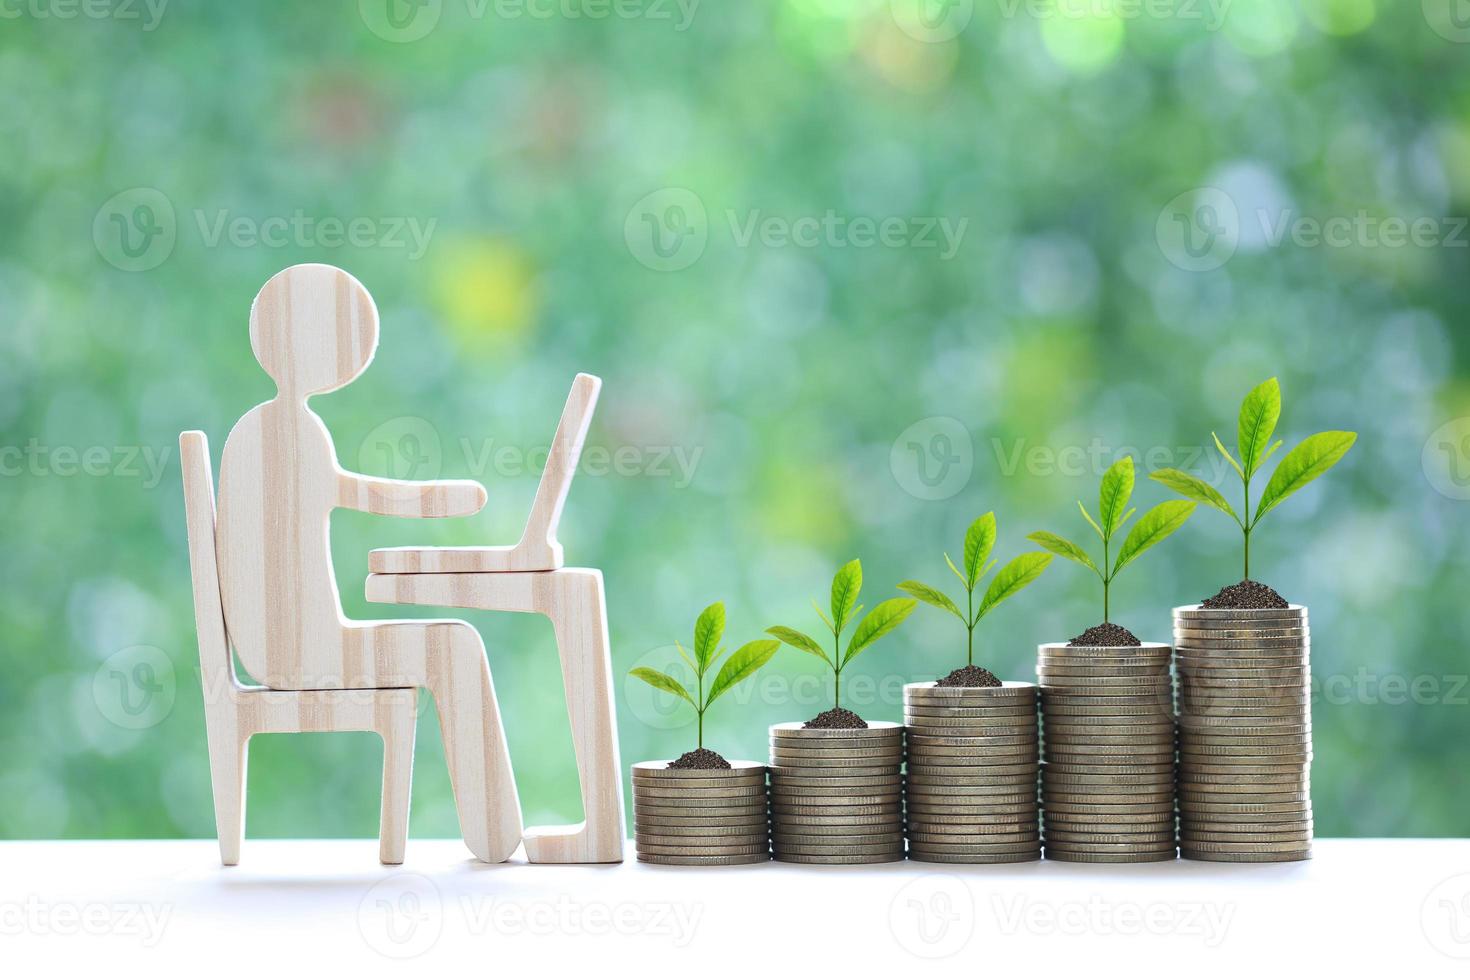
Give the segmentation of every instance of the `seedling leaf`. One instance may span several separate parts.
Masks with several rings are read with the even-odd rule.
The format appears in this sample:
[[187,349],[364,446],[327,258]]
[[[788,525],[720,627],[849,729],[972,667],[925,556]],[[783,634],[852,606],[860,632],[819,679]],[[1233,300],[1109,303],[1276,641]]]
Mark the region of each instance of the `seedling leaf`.
[[1208,505],[1229,515],[1239,523],[1240,519],[1236,514],[1227,499],[1213,486],[1199,477],[1178,469],[1166,468],[1150,473],[1151,478],[1179,494],[1188,498]]
[[676,639],[675,645],[681,657],[693,673],[697,676],[699,672],[696,664],[694,660]]
[[1081,500],[1078,500],[1078,507],[1087,522],[1096,532],[1100,540],[1105,542],[1107,539],[1102,528],[1094,518],[1090,514]]
[[1356,433],[1341,431],[1327,431],[1310,436],[1285,456],[1277,466],[1260,499],[1253,523],[1258,522],[1260,518],[1292,494],[1320,476],[1337,463],[1355,442]]
[[972,523],[965,536],[964,553],[965,582],[968,590],[973,590],[980,577],[982,565],[992,550],[996,537],[996,520],[993,512],[988,512]]
[[1245,480],[1245,474],[1241,466],[1230,453],[1226,448],[1216,433],[1212,432],[1212,437],[1218,450],[1241,478]]
[[1280,417],[1282,405],[1280,387],[1277,379],[1273,377],[1262,383],[1246,395],[1241,407],[1238,424],[1238,443],[1239,461],[1247,476],[1253,475],[1259,467]]
[[698,711],[699,707],[681,683],[665,673],[646,667],[637,667],[630,671],[631,675],[658,689],[682,698]]
[[696,673],[702,677],[706,672],[717,654],[717,649],[725,627],[725,609],[722,603],[715,602],[702,611],[696,622],[694,646],[694,656],[697,664]]
[[831,589],[831,615],[834,632],[840,633],[845,627],[861,588],[862,582],[862,572],[859,560],[854,559],[842,567],[834,577]]
[[1194,501],[1172,500],[1159,504],[1143,515],[1134,526],[1122,546],[1112,572],[1114,576],[1145,551],[1162,541],[1181,527],[1198,506]]
[[740,647],[726,659],[709,690],[706,700],[706,708],[725,692],[753,674],[770,661],[780,646],[779,642],[773,639],[752,641]]
[[1052,533],[1043,531],[1038,531],[1028,535],[1028,539],[1055,554],[1061,556],[1091,569],[1101,577],[1101,573],[1089,555],[1082,549],[1070,541]]
[[811,637],[799,631],[783,626],[774,626],[765,630],[768,634],[793,647],[816,656],[825,662],[829,667],[833,666],[831,658]]
[[995,606],[1019,592],[1037,578],[1053,559],[1052,555],[1045,552],[1030,552],[1020,555],[1005,565],[991,581],[980,607],[979,616],[983,617]]
[[965,622],[965,617],[956,604],[945,594],[925,584],[912,580],[907,580],[898,584],[898,588],[913,597],[930,605],[950,612]]
[[965,574],[960,571],[946,552],[944,556],[947,564],[950,569],[959,580],[962,585],[969,589],[969,586]]
[[1110,539],[1122,525],[1122,517],[1134,487],[1134,465],[1131,457],[1125,456],[1115,462],[1104,474],[1101,481],[1099,497],[1099,521],[1106,537]]
[[908,617],[917,605],[917,601],[911,598],[906,599],[894,598],[880,603],[858,624],[850,640],[842,662],[844,667],[861,652],[877,640],[895,628]]

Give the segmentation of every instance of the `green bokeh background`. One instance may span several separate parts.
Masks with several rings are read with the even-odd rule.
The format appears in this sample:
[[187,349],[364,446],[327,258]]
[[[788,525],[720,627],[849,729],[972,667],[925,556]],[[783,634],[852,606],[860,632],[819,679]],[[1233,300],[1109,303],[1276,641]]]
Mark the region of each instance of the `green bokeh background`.
[[[213,827],[176,450],[180,430],[205,429],[216,457],[232,422],[272,391],[249,351],[245,322],[252,295],[275,270],[305,260],[344,266],[373,291],[384,322],[377,362],[355,385],[317,401],[346,467],[396,476],[482,478],[492,501],[475,519],[413,523],[338,512],[331,534],[349,616],[438,615],[365,603],[366,553],[376,545],[513,541],[534,489],[536,465],[576,370],[605,378],[602,400],[562,529],[569,562],[606,572],[624,765],[691,747],[693,718],[623,679],[633,665],[669,666],[703,605],[722,598],[736,644],[776,622],[816,630],[811,605],[841,561],[862,556],[870,606],[910,576],[948,585],[942,554],[985,509],[999,514],[1002,559],[1038,527],[1088,539],[1075,505],[1118,452],[1134,451],[1141,467],[1187,466],[1237,493],[1207,446],[1212,428],[1233,443],[1235,408],[1253,383],[1281,377],[1287,442],[1326,427],[1358,430],[1360,442],[1340,468],[1271,515],[1253,549],[1256,574],[1312,610],[1317,831],[1324,836],[1465,835],[1470,804],[1466,667],[1470,372],[1464,323],[1470,294],[1470,45],[1447,5],[1372,0],[1239,0],[1078,15],[1076,5],[924,0],[845,0],[474,2],[166,3],[64,17],[65,4],[36,0],[0,23],[0,413],[5,525],[0,593],[0,837],[210,837]],[[260,738],[253,748],[248,823],[254,836],[373,836],[381,750],[367,734]],[[525,617],[470,613],[488,647],[529,823],[577,820],[576,783],[550,626]],[[1223,515],[1206,512],[1117,581],[1114,617],[1147,639],[1168,639],[1169,611],[1238,578],[1238,535]],[[981,627],[978,660],[1010,679],[1031,679],[1036,643],[1064,639],[1100,618],[1097,583],[1061,562]],[[844,677],[848,705],[875,719],[899,719],[901,682],[931,678],[963,661],[963,631],[924,608]],[[785,649],[758,680],[715,706],[706,741],[732,757],[762,758],[768,723],[810,717],[828,697],[812,659]],[[452,837],[457,829],[431,705],[424,706],[416,768],[413,834]],[[1334,243],[1314,242],[1307,221],[1339,217],[1355,226]],[[897,238],[874,244],[849,222],[891,219]],[[781,238],[796,219],[832,215],[814,238]],[[1395,240],[1388,220],[1429,222],[1418,243]],[[306,220],[358,221],[356,244]],[[925,227],[959,231],[952,255]],[[1167,496],[1141,479],[1139,505]]]

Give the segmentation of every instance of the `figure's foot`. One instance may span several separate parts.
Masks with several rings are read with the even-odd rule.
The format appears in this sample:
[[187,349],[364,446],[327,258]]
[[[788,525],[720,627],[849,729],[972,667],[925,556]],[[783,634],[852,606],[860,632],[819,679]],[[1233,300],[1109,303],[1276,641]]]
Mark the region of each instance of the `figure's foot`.
[[554,864],[617,863],[623,861],[623,843],[620,827],[615,827],[601,834],[593,834],[585,822],[573,825],[527,828],[523,838],[529,863]]

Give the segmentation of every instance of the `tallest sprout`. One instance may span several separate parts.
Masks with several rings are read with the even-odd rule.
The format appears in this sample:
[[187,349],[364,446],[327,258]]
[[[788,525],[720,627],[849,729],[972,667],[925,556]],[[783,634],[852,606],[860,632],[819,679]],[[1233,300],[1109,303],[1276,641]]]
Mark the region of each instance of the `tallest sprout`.
[[1235,520],[1243,533],[1244,578],[1250,580],[1250,544],[1252,532],[1266,514],[1292,494],[1324,473],[1338,462],[1355,443],[1356,433],[1344,431],[1326,431],[1309,436],[1280,461],[1257,502],[1254,515],[1251,510],[1251,479],[1282,444],[1281,440],[1270,442],[1283,408],[1278,379],[1271,378],[1254,388],[1245,398],[1241,406],[1238,424],[1237,458],[1230,453],[1216,434],[1212,433],[1217,449],[1240,477],[1243,491],[1243,516],[1235,511],[1223,495],[1210,484],[1187,472],[1170,468],[1152,472],[1151,478],[1184,496],[1220,510]]

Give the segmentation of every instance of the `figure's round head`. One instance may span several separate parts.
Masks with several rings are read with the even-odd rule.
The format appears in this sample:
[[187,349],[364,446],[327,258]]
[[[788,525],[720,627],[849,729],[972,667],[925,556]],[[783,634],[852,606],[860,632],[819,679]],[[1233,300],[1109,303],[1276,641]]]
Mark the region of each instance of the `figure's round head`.
[[303,397],[338,389],[358,377],[372,361],[378,341],[378,315],[370,294],[358,280],[341,269],[321,264],[303,264],[287,268],[270,278],[255,297],[250,316],[250,340],[255,357],[281,390]]

